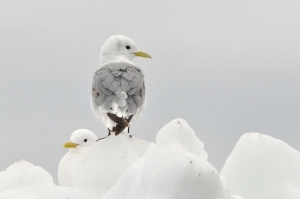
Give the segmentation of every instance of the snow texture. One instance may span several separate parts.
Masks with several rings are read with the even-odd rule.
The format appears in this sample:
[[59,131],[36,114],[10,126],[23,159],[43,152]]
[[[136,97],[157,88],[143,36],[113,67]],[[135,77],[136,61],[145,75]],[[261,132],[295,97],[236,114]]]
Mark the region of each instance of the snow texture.
[[85,152],[81,157],[74,161],[71,172],[73,180],[74,187],[97,187],[103,189],[109,189],[116,183],[127,168],[132,165],[135,161],[143,156],[148,146],[148,142],[137,138],[135,138],[127,133],[116,136],[112,135],[95,143],[89,148]]
[[57,186],[53,183],[53,179],[49,173],[40,167],[34,165],[26,160],[22,160],[15,163],[10,166],[4,171],[0,172],[0,199],[65,199],[87,199],[98,199],[102,197],[108,190],[97,189],[93,188],[78,188]]
[[175,143],[181,144],[187,150],[193,154],[205,160],[207,160],[208,155],[206,151],[204,149],[204,144],[197,138],[195,133],[194,131],[185,120],[181,119],[174,119],[162,128],[158,133],[156,137],[156,141],[158,145],[169,145]]
[[0,173],[0,192],[2,192],[8,190],[15,189],[21,187],[29,186],[44,183],[53,185],[53,179],[51,175],[46,171],[42,168],[38,166],[35,166],[30,162],[24,159],[15,163],[10,166],[5,170],[1,172]]
[[234,199],[244,199],[244,198],[238,195],[232,195]]
[[103,191],[99,189],[92,188],[80,189],[81,188],[67,187],[57,186],[53,184],[41,183],[42,184],[38,184],[31,186],[23,187],[16,189],[10,190],[3,192],[0,193],[0,199],[99,199],[104,195],[106,191]]
[[284,142],[280,140],[278,140],[266,135],[255,133],[249,133],[243,135],[226,161],[221,173],[226,179],[228,188],[234,194],[242,195],[244,199],[264,199],[268,198],[277,199],[300,199],[300,174],[299,170],[300,166],[300,153],[292,148]]
[[114,187],[110,189],[103,199],[114,199],[118,198],[129,199],[180,199],[184,198],[193,199],[233,199],[234,197],[230,195],[228,191],[224,187],[217,171],[210,163],[206,161],[207,155],[203,148],[203,145],[195,135],[193,131],[183,119],[177,119],[172,121],[160,130],[156,138],[157,144],[152,143],[143,157],[133,164],[124,174]]
[[112,136],[102,139],[85,149],[81,156],[75,160],[70,169],[74,187],[64,187],[55,185],[50,174],[40,167],[34,165],[26,160],[22,160],[13,164],[0,173],[0,199],[87,199],[120,199],[180,199],[184,198],[193,199],[300,199],[300,153],[281,141],[265,135],[254,133],[249,133],[242,136],[226,162],[221,174],[207,161],[207,154],[204,149],[204,145],[196,136],[194,132],[183,119],[176,119],[163,127],[156,136],[156,144],[133,137],[129,134],[125,133],[118,136]]

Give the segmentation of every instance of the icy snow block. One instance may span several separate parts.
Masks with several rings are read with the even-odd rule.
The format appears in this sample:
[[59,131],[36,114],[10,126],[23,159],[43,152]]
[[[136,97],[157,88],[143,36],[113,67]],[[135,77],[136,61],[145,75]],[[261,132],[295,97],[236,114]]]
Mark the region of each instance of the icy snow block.
[[24,159],[15,163],[10,166],[5,170],[1,172],[0,173],[0,192],[21,187],[33,185],[41,183],[46,183],[53,184],[53,179],[51,175],[46,171],[42,168],[38,166],[35,166],[30,162]]
[[232,195],[234,199],[244,199],[244,198],[238,195]]
[[162,145],[156,145],[152,143],[149,145],[148,149],[143,157],[135,162],[132,166],[127,169],[115,186],[110,189],[104,196],[103,199],[114,199],[118,198],[127,199],[209,199],[234,199],[224,187],[217,171],[209,162],[187,151],[185,147],[177,143]]
[[143,156],[148,146],[148,142],[134,137],[126,133],[127,134],[121,134],[117,136],[112,135],[104,139],[100,140],[93,144],[90,148],[86,150],[84,154],[73,163],[71,171],[73,183],[74,187],[96,187],[104,189],[109,189],[116,183],[127,168],[132,165],[135,161]]
[[234,149],[228,158],[220,174],[225,177],[227,185],[232,194],[237,194],[241,196],[245,199],[300,199],[300,153],[282,141],[278,140],[266,135],[255,133],[248,133],[243,135],[237,143]]
[[101,199],[105,192],[101,190],[94,188],[95,189],[91,188],[86,189],[70,187],[64,187],[53,185],[43,183],[30,186],[20,188],[6,191],[0,193],[0,199]]
[[208,155],[206,151],[204,149],[204,144],[197,138],[195,133],[193,130],[185,120],[178,118],[180,119],[175,119],[170,122],[163,127],[158,133],[156,137],[156,140],[157,144],[161,145],[165,145],[175,143],[181,144],[183,146],[190,152],[195,155],[202,158],[203,159],[207,160]]

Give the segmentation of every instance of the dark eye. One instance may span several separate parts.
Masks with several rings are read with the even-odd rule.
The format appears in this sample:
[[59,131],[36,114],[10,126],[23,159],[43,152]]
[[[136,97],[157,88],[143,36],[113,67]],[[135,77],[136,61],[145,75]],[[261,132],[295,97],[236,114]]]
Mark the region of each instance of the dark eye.
[[87,142],[87,139],[84,139],[84,142]]
[[126,46],[126,49],[130,49],[130,46]]

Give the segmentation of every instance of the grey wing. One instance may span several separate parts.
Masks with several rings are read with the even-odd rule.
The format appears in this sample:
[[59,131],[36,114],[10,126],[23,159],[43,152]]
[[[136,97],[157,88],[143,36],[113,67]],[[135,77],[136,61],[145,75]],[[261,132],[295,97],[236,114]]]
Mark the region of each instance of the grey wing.
[[118,62],[116,63],[112,62],[106,64],[96,71],[94,75],[92,90],[92,98],[93,102],[102,113],[106,113],[110,112],[119,116],[128,117],[129,115],[133,115],[140,109],[143,104],[145,100],[145,89],[144,76],[142,70],[135,66],[128,63],[122,62]]

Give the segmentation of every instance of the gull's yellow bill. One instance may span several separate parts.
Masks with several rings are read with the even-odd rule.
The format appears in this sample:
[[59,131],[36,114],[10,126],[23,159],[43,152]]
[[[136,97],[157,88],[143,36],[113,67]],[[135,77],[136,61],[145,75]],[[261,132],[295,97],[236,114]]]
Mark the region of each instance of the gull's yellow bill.
[[152,60],[152,57],[148,54],[146,52],[140,51],[135,53],[133,53],[137,56],[147,58],[151,58]]
[[68,142],[64,144],[63,147],[66,148],[76,148],[77,145],[79,145],[71,142]]

